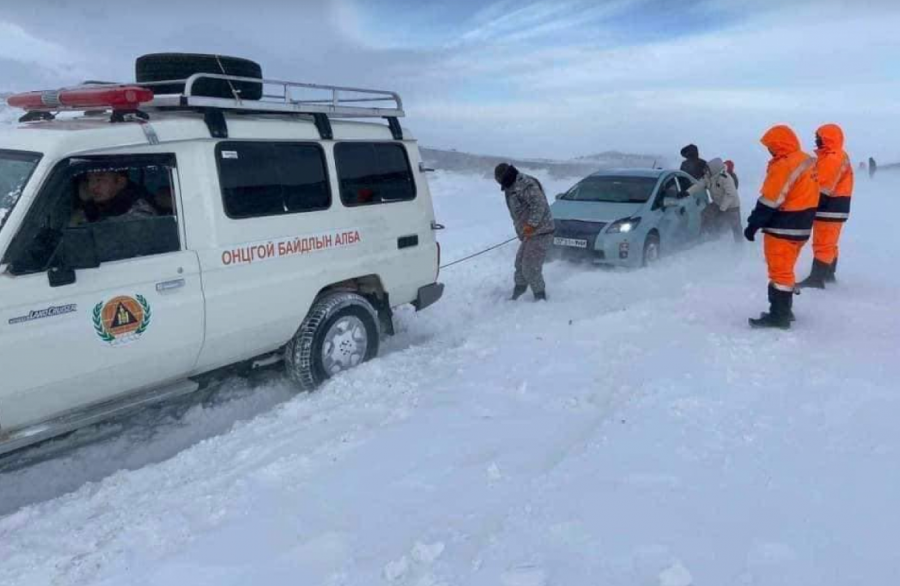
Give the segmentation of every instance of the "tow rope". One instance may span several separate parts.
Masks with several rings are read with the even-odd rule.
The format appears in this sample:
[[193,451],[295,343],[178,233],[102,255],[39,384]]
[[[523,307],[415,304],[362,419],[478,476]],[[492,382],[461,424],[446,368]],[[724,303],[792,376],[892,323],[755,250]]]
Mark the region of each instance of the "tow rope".
[[440,266],[441,271],[442,270],[467,261],[502,247],[514,241],[518,240],[518,237],[514,237],[505,241],[455,261]]

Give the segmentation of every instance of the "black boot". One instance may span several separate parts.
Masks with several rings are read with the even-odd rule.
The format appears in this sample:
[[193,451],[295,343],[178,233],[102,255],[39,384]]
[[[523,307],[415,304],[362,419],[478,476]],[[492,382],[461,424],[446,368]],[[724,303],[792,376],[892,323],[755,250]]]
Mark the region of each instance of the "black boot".
[[838,259],[836,256],[834,260],[829,266],[828,264],[828,269],[824,277],[824,283],[835,283],[836,279],[835,275],[837,266]]
[[809,277],[797,284],[801,288],[810,288],[825,289],[826,276],[831,266],[814,258],[811,271]]
[[537,301],[547,301],[546,292],[544,291],[540,291],[542,292],[535,292],[534,295],[534,300]]
[[769,289],[770,311],[767,313],[762,313],[759,318],[751,318],[748,320],[751,327],[756,328],[777,328],[786,330],[790,329],[792,318],[792,308],[793,292],[780,291],[770,284]]
[[527,289],[527,285],[515,285],[511,298],[514,302],[516,300],[526,293]]

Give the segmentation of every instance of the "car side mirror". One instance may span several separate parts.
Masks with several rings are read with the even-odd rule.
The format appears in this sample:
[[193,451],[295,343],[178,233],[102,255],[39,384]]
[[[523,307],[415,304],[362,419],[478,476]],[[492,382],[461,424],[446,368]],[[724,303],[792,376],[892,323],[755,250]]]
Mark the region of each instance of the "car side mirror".
[[48,273],[48,279],[51,287],[58,287],[73,284],[76,280],[75,269],[83,269],[98,268],[100,264],[92,227],[86,227],[69,228],[62,231],[61,241],[51,261]]
[[562,199],[565,194],[566,193],[559,193],[555,195],[555,200],[558,200]]
[[679,205],[679,201],[677,197],[672,197],[668,196],[663,198],[663,208],[677,207]]

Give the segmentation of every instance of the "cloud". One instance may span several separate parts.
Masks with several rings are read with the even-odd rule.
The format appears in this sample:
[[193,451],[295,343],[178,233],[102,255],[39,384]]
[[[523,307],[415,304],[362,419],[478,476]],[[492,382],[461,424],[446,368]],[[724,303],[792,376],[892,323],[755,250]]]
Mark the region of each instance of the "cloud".
[[213,3],[208,1],[156,0],[151,9],[140,0],[55,0],[52,19],[20,2],[5,8],[0,30],[0,78],[17,84],[92,78],[130,79],[135,56],[152,51],[220,52],[258,59],[269,77],[399,90],[411,115],[404,123],[427,143],[528,156],[565,156],[610,149],[676,152],[685,141],[701,142],[711,149],[746,149],[746,157],[761,157],[756,140],[771,122],[791,122],[807,137],[822,120],[844,122],[852,143],[862,150],[900,159],[891,142],[900,132],[896,106],[899,4],[860,0],[852,5],[840,1],[796,2],[761,0],[750,9],[737,0],[702,0],[677,7],[667,0],[520,0],[436,2],[341,0],[277,0],[260,3]]
[[25,82],[37,83],[62,78],[71,77],[83,72],[82,59],[78,54],[57,43],[46,40],[32,34],[18,24],[0,21],[0,79],[5,80],[7,89],[15,87],[22,87]]
[[[566,155],[606,148],[673,150],[687,141],[702,141],[717,148],[744,149],[747,157],[765,157],[756,143],[768,125],[778,122],[792,122],[803,136],[811,136],[818,123],[835,120],[844,123],[856,137],[851,143],[862,149],[900,158],[900,150],[886,140],[899,133],[895,55],[900,54],[900,41],[896,35],[898,10],[889,6],[849,8],[826,2],[815,5],[771,6],[748,18],[685,36],[661,34],[651,42],[610,46],[603,40],[549,43],[510,42],[507,35],[475,47],[465,46],[440,56],[438,64],[418,79],[433,90],[414,112],[426,122],[425,136],[450,135],[458,141],[471,139],[470,125],[489,130],[477,143],[494,151],[528,149],[514,154]],[[474,80],[498,97],[471,102],[464,99],[446,100],[438,94],[453,87],[474,85]],[[517,22],[533,22],[536,14],[553,15],[542,5],[533,12],[516,13]],[[506,29],[494,20],[475,31],[486,40],[485,29],[498,33]]]

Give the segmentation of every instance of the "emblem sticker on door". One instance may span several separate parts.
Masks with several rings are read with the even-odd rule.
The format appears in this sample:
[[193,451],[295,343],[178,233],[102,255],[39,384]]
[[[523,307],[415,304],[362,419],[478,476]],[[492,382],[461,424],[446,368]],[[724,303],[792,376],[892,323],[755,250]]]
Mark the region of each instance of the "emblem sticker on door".
[[92,313],[92,319],[95,332],[100,340],[112,346],[121,346],[138,340],[146,331],[151,323],[152,313],[150,305],[146,298],[140,295],[134,297],[126,296],[118,296],[106,302],[102,301],[95,306]]

